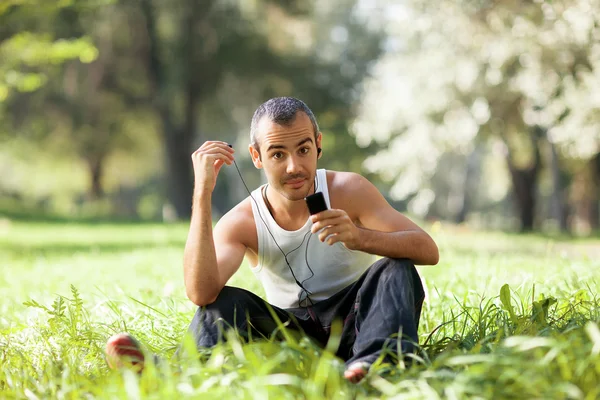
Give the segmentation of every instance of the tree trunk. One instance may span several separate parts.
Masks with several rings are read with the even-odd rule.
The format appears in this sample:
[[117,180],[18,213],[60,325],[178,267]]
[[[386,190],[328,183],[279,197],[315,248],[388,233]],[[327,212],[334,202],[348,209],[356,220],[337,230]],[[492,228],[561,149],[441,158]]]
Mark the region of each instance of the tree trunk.
[[455,222],[459,224],[465,222],[468,214],[470,210],[473,196],[472,193],[477,186],[477,183],[479,179],[479,169],[481,161],[480,154],[480,148],[477,144],[468,155],[465,170],[465,176],[463,186],[462,203],[459,211],[455,218]]
[[513,185],[515,198],[518,210],[520,222],[520,231],[525,232],[532,231],[534,227],[534,223],[536,203],[536,174],[532,174],[530,169],[518,169],[514,167],[510,169]]
[[588,220],[590,228],[594,231],[600,230],[600,152],[590,159],[589,163],[591,182],[589,204]]
[[551,142],[549,142],[550,150],[550,161],[553,189],[551,200],[551,217],[558,221],[560,231],[565,233],[569,232],[569,226],[568,222],[569,218],[569,210],[567,186],[568,182],[567,183],[568,178],[561,169],[560,162],[556,148],[556,146]]
[[193,173],[191,165],[191,146],[192,132],[181,130],[178,131],[171,127],[168,122],[163,121],[163,130],[165,142],[165,152],[167,171],[167,177],[166,184],[168,200],[175,210],[177,218],[189,218],[191,214],[191,210],[193,191]]
[[87,160],[90,176],[90,188],[88,193],[88,197],[92,200],[97,200],[104,196],[104,191],[102,185],[103,169],[103,165],[104,157],[100,156],[92,157]]
[[[200,78],[197,70],[201,69],[194,61],[196,38],[194,27],[198,20],[198,12],[200,8],[195,0],[191,0],[182,25],[181,46],[178,56],[180,60],[176,66],[171,62],[163,62],[159,49],[160,39],[157,30],[156,22],[155,7],[151,0],[143,0],[140,5],[145,18],[148,40],[148,70],[153,88],[153,102],[162,123],[162,133],[165,149],[167,198],[175,210],[177,218],[189,218],[191,214],[191,204],[193,192],[193,175],[191,165],[192,142],[196,131],[198,114],[197,109],[200,96]],[[177,118],[178,113],[174,107],[178,94],[183,94],[185,103],[182,117]],[[169,68],[181,67],[182,73],[169,73]]]
[[521,232],[528,232],[534,230],[536,209],[537,185],[538,178],[541,165],[541,157],[539,147],[539,139],[545,136],[545,129],[535,126],[532,132],[529,133],[532,144],[533,154],[533,162],[529,167],[519,168],[515,165],[511,156],[510,147],[506,146],[509,150],[508,154],[506,158],[513,185],[513,191],[520,221],[520,228]]

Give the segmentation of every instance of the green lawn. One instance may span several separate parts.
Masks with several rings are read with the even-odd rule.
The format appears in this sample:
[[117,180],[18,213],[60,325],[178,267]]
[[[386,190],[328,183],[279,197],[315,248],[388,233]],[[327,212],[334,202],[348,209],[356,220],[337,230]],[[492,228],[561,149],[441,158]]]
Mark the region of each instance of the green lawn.
[[[441,260],[436,267],[419,267],[429,292],[421,320],[420,335],[424,349],[412,367],[377,365],[363,383],[354,386],[342,380],[343,363],[335,359],[330,351],[317,349],[309,340],[292,338],[284,343],[257,342],[244,345],[234,338],[226,345],[199,355],[188,345],[177,363],[170,358],[180,343],[196,308],[184,296],[181,261],[188,225],[43,223],[0,220],[0,398],[233,398],[427,398],[596,398],[600,396],[600,329],[593,321],[600,321],[600,308],[597,296],[600,278],[600,240],[574,240],[494,233],[469,232],[440,225],[429,227],[440,248]],[[130,371],[115,372],[107,370],[102,349],[109,335],[126,330],[139,337],[148,349],[167,360],[146,369],[140,379]],[[247,266],[243,265],[231,284],[263,293]]]

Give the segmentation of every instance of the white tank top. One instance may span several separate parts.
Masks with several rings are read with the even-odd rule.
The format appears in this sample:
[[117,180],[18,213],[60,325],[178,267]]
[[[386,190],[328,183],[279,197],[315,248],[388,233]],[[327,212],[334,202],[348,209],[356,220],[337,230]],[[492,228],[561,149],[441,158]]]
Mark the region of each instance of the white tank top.
[[[280,227],[272,217],[265,203],[262,193],[264,185],[251,192],[255,202],[251,202],[258,238],[258,263],[256,267],[251,268],[264,287],[268,303],[283,308],[293,308],[306,305],[307,301],[298,302],[302,290],[297,284],[286,262],[282,251],[287,255],[287,259],[296,278],[310,293],[310,299],[314,302],[325,300],[357,280],[375,260],[375,256],[359,251],[348,250],[343,244],[338,242],[331,246],[318,240],[318,235],[311,233],[312,222],[308,219],[304,226],[295,231],[287,231]],[[323,193],[327,206],[331,209],[325,169],[319,169],[316,174],[317,192]]]

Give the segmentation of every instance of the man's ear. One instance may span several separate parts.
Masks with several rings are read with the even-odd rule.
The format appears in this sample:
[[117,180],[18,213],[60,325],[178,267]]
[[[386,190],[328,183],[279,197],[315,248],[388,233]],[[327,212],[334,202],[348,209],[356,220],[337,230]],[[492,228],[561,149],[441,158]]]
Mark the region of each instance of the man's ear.
[[249,152],[252,159],[252,161],[254,165],[257,169],[261,169],[262,167],[262,162],[260,154],[258,150],[251,144],[249,146]]
[[320,131],[316,139],[316,147],[321,150],[318,154],[317,158],[320,159],[323,153],[322,148],[322,143],[321,145],[322,139],[322,134]]

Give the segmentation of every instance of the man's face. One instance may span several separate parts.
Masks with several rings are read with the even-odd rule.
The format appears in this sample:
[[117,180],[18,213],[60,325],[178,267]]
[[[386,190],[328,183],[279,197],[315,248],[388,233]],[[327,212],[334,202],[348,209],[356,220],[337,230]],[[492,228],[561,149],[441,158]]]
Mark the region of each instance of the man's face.
[[[312,124],[308,116],[299,110],[293,123],[287,126],[280,125],[274,122],[270,121],[268,117],[264,117],[258,122],[256,139],[259,144],[262,161],[262,167],[272,188],[289,200],[295,201],[304,199],[311,191],[316,173],[317,157],[317,147],[320,147],[321,135],[319,134],[316,142]],[[257,152],[252,154],[256,164]]]

